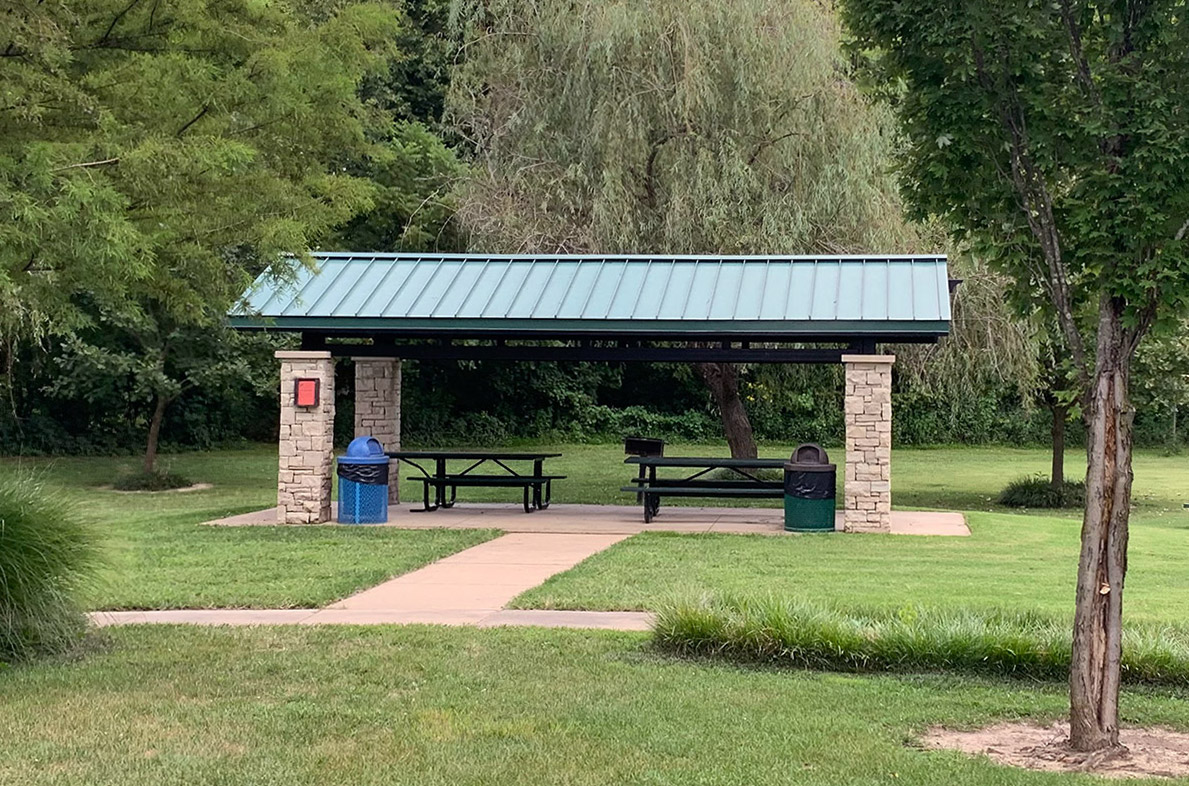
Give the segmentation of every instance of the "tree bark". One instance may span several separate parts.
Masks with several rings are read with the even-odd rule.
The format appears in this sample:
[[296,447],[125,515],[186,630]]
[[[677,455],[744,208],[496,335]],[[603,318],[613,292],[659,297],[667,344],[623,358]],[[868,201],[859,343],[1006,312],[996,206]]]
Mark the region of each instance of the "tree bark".
[[733,458],[755,458],[759,454],[744,402],[739,394],[739,370],[737,365],[728,363],[696,363],[695,368],[710,390],[720,411],[725,435]]
[[1071,747],[1079,751],[1096,751],[1117,746],[1123,597],[1132,477],[1132,426],[1134,413],[1128,396],[1132,345],[1122,321],[1123,303],[1104,297],[1100,303],[1095,370],[1086,402],[1088,468],[1086,479],[1086,506],[1083,523],[1077,587],[1070,683]]
[[150,421],[145,455],[143,465],[144,474],[150,474],[154,471],[158,448],[159,436],[164,414],[169,400],[163,393],[157,393],[156,402],[153,414]]
[[1055,491],[1061,492],[1064,485],[1064,470],[1065,430],[1068,408],[1054,401],[1050,406],[1052,415],[1051,438],[1052,455],[1051,460],[1051,485]]

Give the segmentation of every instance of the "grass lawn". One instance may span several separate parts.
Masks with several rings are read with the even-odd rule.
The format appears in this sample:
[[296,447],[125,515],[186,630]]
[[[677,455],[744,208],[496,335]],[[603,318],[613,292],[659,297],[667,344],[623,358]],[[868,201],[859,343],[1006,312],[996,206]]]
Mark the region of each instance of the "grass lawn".
[[[1077,514],[1005,514],[992,500],[1008,479],[1047,468],[1048,457],[1043,449],[955,448],[896,450],[893,463],[896,506],[986,511],[969,516],[975,536],[967,539],[910,539],[875,536],[783,538],[647,535],[632,538],[519,598],[519,606],[612,609],[655,608],[659,601],[678,593],[729,592],[785,592],[852,605],[953,604],[1062,612],[1070,607],[1078,536]],[[275,453],[271,446],[166,457],[166,467],[215,487],[188,493],[122,494],[99,488],[136,459],[83,458],[24,461],[41,469],[48,482],[78,501],[104,531],[111,568],[94,594],[94,608],[297,607],[323,604],[493,536],[492,532],[402,531],[363,527],[203,527],[200,522],[274,505]],[[1189,460],[1143,452],[1136,458],[1136,495],[1127,614],[1157,620],[1179,620],[1189,616],[1189,582],[1184,581],[1184,557],[1189,551],[1189,512],[1181,510],[1181,499],[1189,501]],[[631,504],[632,497],[617,490],[631,474],[619,445],[548,445],[541,449],[564,454],[546,466],[569,479],[556,484],[556,501]],[[465,500],[515,502],[516,490],[465,490]],[[672,446],[673,455],[724,454],[723,445]],[[1076,474],[1080,455],[1069,453],[1070,475]],[[768,447],[764,456],[786,455],[786,447]],[[13,467],[18,460],[5,459],[0,467]]]
[[[335,784],[527,784],[800,784],[1027,785],[1101,783],[1093,777],[1021,772],[950,752],[922,752],[905,744],[930,724],[973,726],[1004,718],[1055,719],[1067,706],[1062,686],[930,676],[897,677],[755,670],[665,659],[652,654],[643,635],[515,629],[487,630],[416,627],[207,629],[145,627],[110,630],[108,647],[77,662],[37,665],[9,671],[0,682],[0,783],[65,786],[74,784],[292,786]],[[1189,726],[1189,702],[1162,693],[1127,691],[1122,712],[1126,722]]]
[[[276,452],[258,449],[187,454],[167,459],[173,470],[214,486],[207,490],[179,493],[120,493],[100,488],[125,467],[135,467],[136,459],[91,458],[26,461],[55,490],[72,498],[102,533],[107,567],[94,588],[89,605],[97,609],[179,608],[288,608],[321,606],[495,536],[494,530],[405,532],[371,527],[208,527],[201,523],[228,515],[263,509],[275,504]],[[5,459],[0,470],[17,466],[17,459]]]
[[[758,536],[642,534],[621,543],[519,597],[513,604],[521,608],[654,609],[667,599],[701,593],[777,593],[823,600],[845,606],[899,607],[913,604],[1071,613],[1080,527],[1080,513],[1007,513],[992,500],[1009,479],[1046,469],[1048,458],[1043,449],[960,449],[896,450],[893,459],[894,501],[898,507],[945,508],[977,512],[967,514],[973,535],[966,539],[823,535],[774,539]],[[1189,582],[1184,581],[1186,557],[1189,553],[1189,513],[1180,506],[1189,499],[1189,460],[1142,452],[1135,460],[1136,505],[1132,523],[1126,605],[1128,618],[1180,623],[1189,616]],[[1078,473],[1080,454],[1069,454],[1070,475]]]

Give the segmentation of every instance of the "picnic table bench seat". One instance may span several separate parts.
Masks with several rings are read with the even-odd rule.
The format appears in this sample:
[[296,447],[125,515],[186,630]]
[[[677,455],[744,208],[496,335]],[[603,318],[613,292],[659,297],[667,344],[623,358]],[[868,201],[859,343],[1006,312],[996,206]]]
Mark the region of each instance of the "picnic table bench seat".
[[[388,457],[407,463],[422,474],[410,476],[406,480],[423,484],[424,502],[423,513],[451,507],[456,503],[458,487],[522,488],[525,513],[549,507],[552,481],[566,479],[563,475],[547,474],[542,470],[545,459],[560,457],[559,453],[545,453],[489,451],[420,450],[388,452]],[[531,462],[532,472],[521,471],[509,466],[509,462]],[[461,471],[449,472],[448,461],[465,461],[468,465]],[[489,472],[476,471],[485,469]]]
[[[777,499],[784,497],[784,480],[769,480],[758,476],[759,471],[782,468],[785,461],[776,459],[744,459],[703,457],[688,457],[636,456],[627,459],[625,463],[638,465],[639,475],[630,481],[633,485],[620,487],[623,492],[634,492],[642,503],[645,523],[649,523],[659,511],[661,497],[687,497]],[[692,473],[682,477],[657,477],[657,468],[676,468]],[[726,470],[734,475],[727,478],[707,478],[708,474],[715,470]]]

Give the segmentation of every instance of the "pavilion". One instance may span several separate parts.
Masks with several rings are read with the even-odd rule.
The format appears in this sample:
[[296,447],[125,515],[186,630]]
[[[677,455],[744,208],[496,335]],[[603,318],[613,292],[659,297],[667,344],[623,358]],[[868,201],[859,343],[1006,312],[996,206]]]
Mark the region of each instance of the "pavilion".
[[355,359],[355,433],[373,435],[392,451],[400,447],[401,359],[459,359],[777,363],[842,363],[845,367],[845,440],[844,527],[849,531],[889,531],[891,506],[892,355],[877,353],[877,344],[935,342],[950,331],[950,284],[945,256],[726,256],[395,254],[326,252],[313,254],[316,268],[299,267],[295,280],[264,273],[228,317],[236,329],[297,332],[302,349],[275,353],[281,364],[278,522],[313,523],[331,520],[335,357]]

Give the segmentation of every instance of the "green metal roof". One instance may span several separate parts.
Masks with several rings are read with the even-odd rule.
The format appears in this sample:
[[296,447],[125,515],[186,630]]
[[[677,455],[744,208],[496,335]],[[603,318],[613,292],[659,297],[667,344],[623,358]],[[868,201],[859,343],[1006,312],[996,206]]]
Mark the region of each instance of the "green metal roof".
[[256,281],[230,316],[234,327],[427,335],[560,334],[781,336],[788,339],[869,336],[921,341],[948,333],[951,309],[945,256],[592,256],[316,253],[317,271],[301,268],[294,283],[284,284],[267,274]]

